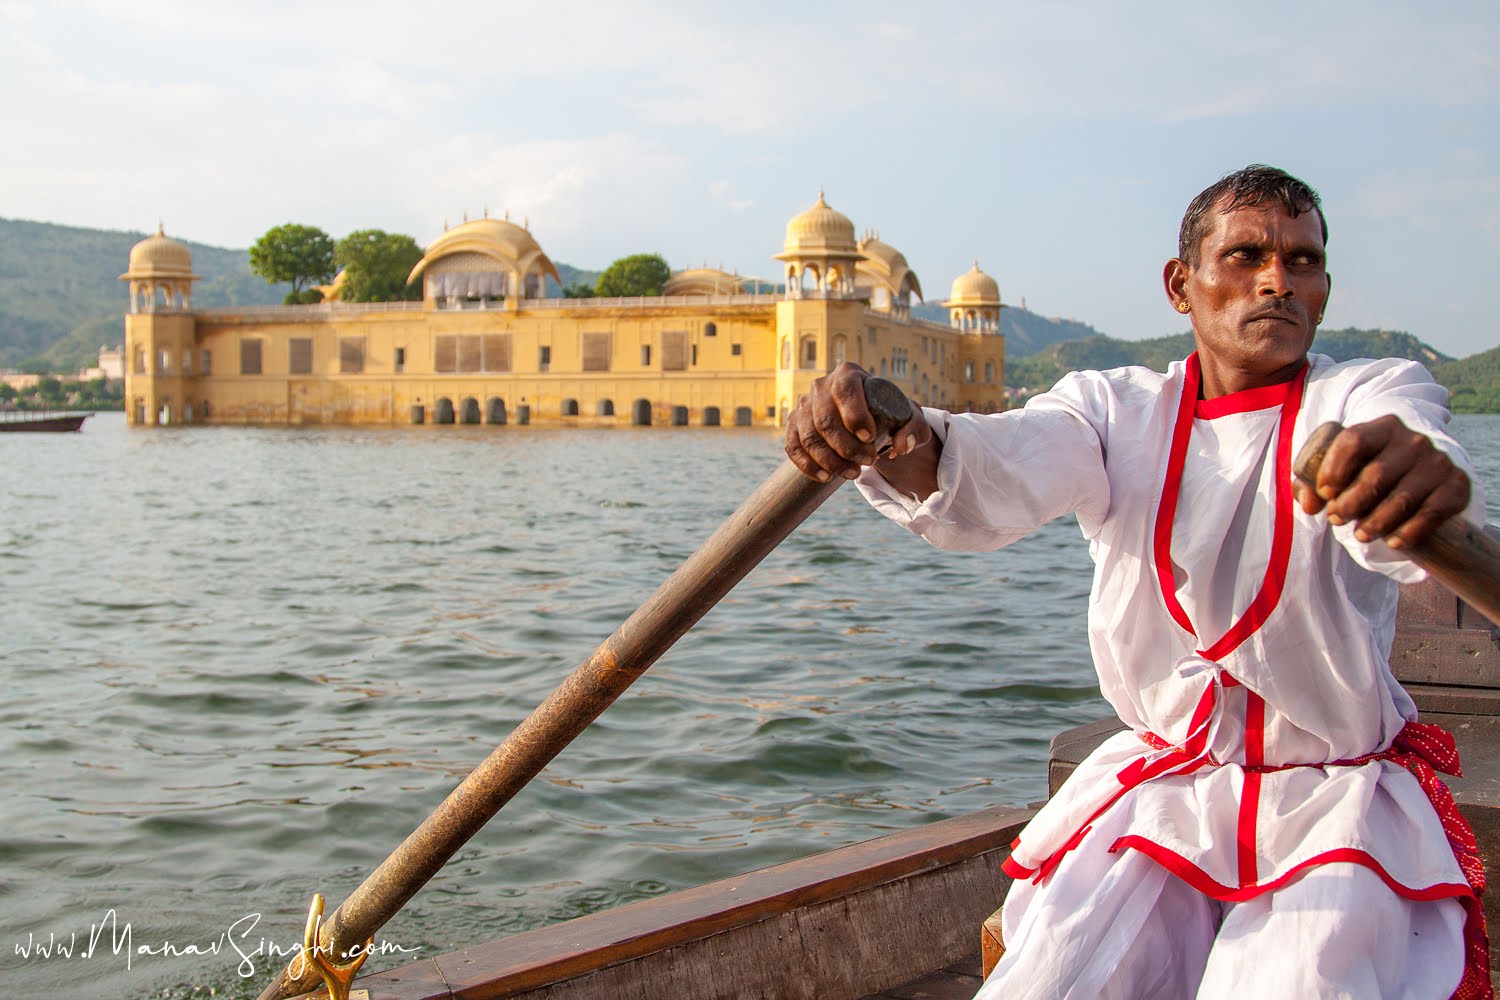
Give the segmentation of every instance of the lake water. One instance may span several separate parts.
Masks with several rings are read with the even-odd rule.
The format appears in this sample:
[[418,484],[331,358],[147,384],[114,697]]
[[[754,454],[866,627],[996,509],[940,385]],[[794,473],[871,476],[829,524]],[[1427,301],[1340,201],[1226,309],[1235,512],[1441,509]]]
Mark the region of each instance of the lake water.
[[[14,997],[254,997],[283,960],[255,951],[295,947],[314,890],[335,905],[780,462],[779,436],[763,430],[534,430],[526,428],[127,430],[120,414],[98,414],[79,435],[0,435],[0,781],[0,992]],[[981,808],[1042,798],[1047,744],[1056,731],[1106,714],[1089,669],[1083,622],[1091,565],[1071,518],[997,554],[941,554],[875,515],[846,487],[792,536],[504,810],[384,930],[381,939],[418,957]],[[1454,429],[1476,457],[1482,482],[1500,499],[1500,416],[1458,416]]]

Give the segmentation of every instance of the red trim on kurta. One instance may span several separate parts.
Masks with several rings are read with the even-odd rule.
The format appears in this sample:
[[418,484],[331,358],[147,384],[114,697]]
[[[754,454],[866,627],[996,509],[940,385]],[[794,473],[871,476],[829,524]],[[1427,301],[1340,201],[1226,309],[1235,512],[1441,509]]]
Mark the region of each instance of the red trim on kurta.
[[[1277,606],[1284,586],[1291,549],[1293,516],[1290,485],[1292,436],[1309,369],[1306,363],[1293,381],[1275,386],[1238,393],[1220,399],[1236,400],[1254,393],[1257,401],[1280,395],[1282,401],[1275,457],[1272,546],[1261,588],[1244,613],[1219,640],[1200,653],[1216,663],[1257,630]],[[1198,638],[1198,632],[1178,600],[1171,558],[1171,537],[1195,413],[1200,405],[1197,396],[1202,371],[1195,351],[1186,361],[1182,396],[1179,401],[1162,492],[1153,533],[1153,552],[1157,578],[1168,613],[1184,629]],[[1224,412],[1244,412],[1226,407]]]
[[1017,880],[1024,880],[1030,878],[1038,869],[1027,867],[1016,861],[1012,855],[1006,857],[1001,866],[1004,873]]
[[1227,655],[1264,624],[1279,602],[1285,583],[1290,557],[1293,528],[1293,504],[1291,488],[1292,439],[1295,422],[1301,403],[1308,369],[1306,365],[1291,384],[1280,416],[1274,474],[1274,520],[1271,552],[1262,587],[1245,612],[1217,642],[1203,653],[1206,658],[1216,661]]
[[[1225,901],[1242,901],[1284,885],[1299,872],[1313,865],[1343,861],[1367,865],[1397,894],[1415,900],[1457,897],[1465,909],[1464,940],[1465,961],[1463,976],[1453,1000],[1491,1000],[1494,996],[1490,973],[1487,923],[1480,898],[1485,891],[1486,875],[1472,828],[1460,813],[1448,787],[1436,774],[1461,774],[1459,758],[1452,734],[1438,726],[1409,720],[1388,749],[1325,764],[1301,764],[1266,767],[1263,763],[1264,702],[1247,690],[1246,733],[1247,759],[1256,770],[1247,770],[1238,835],[1241,886],[1236,889],[1217,882],[1186,858],[1144,837],[1129,835],[1120,838],[1109,848],[1112,853],[1128,847],[1140,851],[1201,892]],[[1305,860],[1266,884],[1245,875],[1245,803],[1258,801],[1260,774],[1293,766],[1357,766],[1386,760],[1399,764],[1413,774],[1432,805],[1467,884],[1460,887],[1445,882],[1419,890],[1399,884],[1366,852],[1352,848],[1334,849]],[[1253,816],[1248,829],[1254,832]],[[1253,778],[1255,795],[1250,795]]]
[[[1195,762],[1201,765],[1207,762],[1208,726],[1217,698],[1215,684],[1210,679],[1189,721],[1188,732],[1181,745],[1171,745],[1150,733],[1143,734],[1141,739],[1156,748],[1165,754],[1154,761],[1145,756],[1136,758],[1122,768],[1116,775],[1122,786],[1122,792],[1153,778]],[[1104,809],[1115,800],[1111,799]]]
[[1292,383],[1288,382],[1268,386],[1244,390],[1211,399],[1198,399],[1195,403],[1195,417],[1201,419],[1214,419],[1222,416],[1266,409],[1283,404],[1286,400]]
[[1197,398],[1201,376],[1198,358],[1196,351],[1186,359],[1182,395],[1174,423],[1172,441],[1154,530],[1153,545],[1156,574],[1167,610],[1180,627],[1196,637],[1196,633],[1185,611],[1176,598],[1170,551],[1171,535],[1180,489],[1185,455],[1193,424],[1193,402]]
[[1203,894],[1224,902],[1242,902],[1282,887],[1308,868],[1329,863],[1347,862],[1363,865],[1372,871],[1393,891],[1404,898],[1419,901],[1475,896],[1473,888],[1468,883],[1440,883],[1423,888],[1410,887],[1399,882],[1368,852],[1354,848],[1333,849],[1311,857],[1286,870],[1276,878],[1266,882],[1233,887],[1220,883],[1195,864],[1176,852],[1139,835],[1127,835],[1117,839],[1110,849],[1111,854],[1130,848],[1142,853]]
[[1241,793],[1237,832],[1239,878],[1241,886],[1253,884],[1258,881],[1257,840],[1257,819],[1262,780],[1262,773],[1248,768],[1258,768],[1264,764],[1264,739],[1265,701],[1247,688],[1245,716],[1245,755],[1247,768]]

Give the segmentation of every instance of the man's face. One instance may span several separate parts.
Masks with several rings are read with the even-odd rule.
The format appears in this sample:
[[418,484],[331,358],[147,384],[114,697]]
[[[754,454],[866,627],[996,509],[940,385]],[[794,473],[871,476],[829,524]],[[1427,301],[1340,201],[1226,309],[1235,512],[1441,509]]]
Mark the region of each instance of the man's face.
[[1330,285],[1318,213],[1305,211],[1294,218],[1277,204],[1213,213],[1214,226],[1202,241],[1196,267],[1175,259],[1167,265],[1167,290],[1174,303],[1187,303],[1205,376],[1205,388],[1219,393],[1287,381],[1296,374],[1310,347],[1328,297]]

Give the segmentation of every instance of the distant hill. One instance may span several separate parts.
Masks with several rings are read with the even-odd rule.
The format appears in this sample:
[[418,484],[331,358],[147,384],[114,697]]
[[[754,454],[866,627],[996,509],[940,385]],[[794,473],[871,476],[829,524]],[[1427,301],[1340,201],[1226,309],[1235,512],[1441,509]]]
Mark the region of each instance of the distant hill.
[[[127,270],[130,249],[148,234],[72,227],[31,221],[0,219],[0,368],[22,367],[39,372],[70,372],[95,363],[99,347],[123,343],[123,319],[129,293],[118,277]],[[215,307],[281,303],[290,286],[284,284],[270,285],[249,270],[248,249],[224,249],[182,239],[191,252],[194,270],[202,279],[193,286],[194,306]],[[600,274],[557,263],[564,285],[582,281],[592,285]]]
[[[0,218],[0,367],[28,366],[37,370],[70,371],[96,360],[99,346],[123,343],[123,317],[129,296],[125,285],[116,279],[127,270],[130,247],[146,237],[146,233],[96,230]],[[248,251],[217,248],[184,240],[193,255],[194,271],[203,278],[194,287],[194,304],[208,306],[237,305],[281,302],[287,286],[270,286],[249,272]]]
[[1450,407],[1454,412],[1483,413],[1500,413],[1500,347],[1457,361],[1448,361],[1432,369],[1434,378],[1451,390]]
[[[1008,364],[1013,360],[1034,354],[1060,342],[1102,336],[1101,332],[1089,325],[1075,320],[1046,317],[1018,307],[1008,305],[1001,310],[1001,332],[1006,338],[1005,350]],[[946,324],[949,320],[948,310],[939,303],[923,303],[912,307],[912,314],[919,318]]]
[[[1101,370],[1129,365],[1139,365],[1162,371],[1169,363],[1187,356],[1194,348],[1192,333],[1183,333],[1141,341],[1124,341],[1100,335],[1080,340],[1057,343],[1031,356],[1012,360],[1007,349],[1006,382],[1008,387],[1034,392],[1048,388],[1067,372],[1092,369]],[[1327,355],[1341,361],[1362,357],[1397,357],[1420,362],[1432,370],[1437,381],[1449,384],[1436,372],[1461,364],[1466,372],[1471,360],[1458,363],[1408,333],[1396,331],[1346,329],[1319,332],[1312,345],[1313,352]]]

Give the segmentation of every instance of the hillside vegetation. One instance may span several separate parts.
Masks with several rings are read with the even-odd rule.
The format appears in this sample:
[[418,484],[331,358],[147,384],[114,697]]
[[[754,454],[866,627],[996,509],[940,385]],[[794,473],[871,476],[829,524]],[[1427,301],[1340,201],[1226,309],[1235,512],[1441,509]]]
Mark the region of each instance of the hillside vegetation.
[[[145,233],[95,230],[0,218],[0,367],[24,366],[36,371],[71,371],[96,361],[98,348],[123,343],[123,318],[129,291],[117,278],[127,270],[130,247],[146,237]],[[213,306],[277,303],[286,295],[286,286],[270,286],[250,273],[246,250],[230,250],[184,241],[192,253],[194,272],[203,278],[194,287],[194,305]]]
[[1457,361],[1448,361],[1433,368],[1434,378],[1451,390],[1450,407],[1454,412],[1479,413],[1500,413],[1500,347]]
[[[1139,365],[1158,370],[1188,355],[1195,348],[1191,332],[1140,341],[1124,341],[1100,335],[1055,344],[1027,357],[1012,359],[1007,351],[1006,382],[1009,387],[1030,393],[1047,389],[1069,371]],[[1457,362],[1407,332],[1348,328],[1318,332],[1311,349],[1340,361],[1363,357],[1391,357],[1419,361],[1433,372],[1435,379],[1457,393],[1458,382],[1449,380],[1462,372],[1472,405],[1483,405],[1484,399],[1493,399],[1492,409],[1482,412],[1500,412],[1500,352],[1493,351]],[[1475,364],[1483,358],[1492,358],[1489,377],[1482,373],[1484,366]]]
[[[99,347],[123,344],[123,316],[128,304],[128,289],[118,278],[127,270],[130,250],[147,233],[99,230],[0,218],[0,368],[19,368],[40,373],[68,373],[96,363]],[[194,272],[201,277],[193,289],[193,306],[205,308],[282,303],[291,285],[269,284],[250,271],[248,249],[233,250],[182,240],[191,252]],[[564,283],[596,280],[599,274],[557,264]],[[556,285],[548,279],[553,294],[560,294]]]
[[[1080,321],[1043,316],[1015,306],[1006,306],[1001,312],[1000,330],[1006,338],[1005,348],[1008,365],[1015,359],[1029,356],[1062,342],[1103,336],[1097,329]],[[948,309],[938,303],[923,303],[914,306],[911,311],[915,317],[946,325],[949,321]]]

